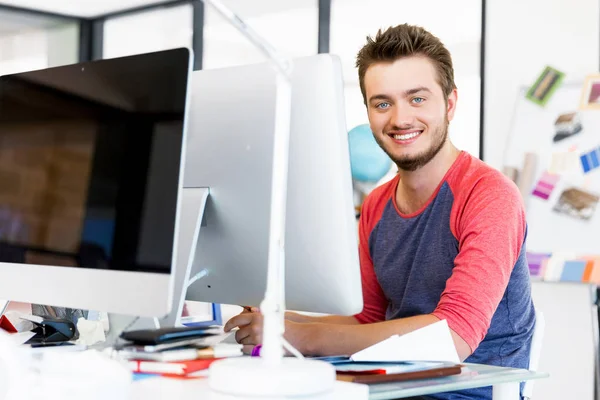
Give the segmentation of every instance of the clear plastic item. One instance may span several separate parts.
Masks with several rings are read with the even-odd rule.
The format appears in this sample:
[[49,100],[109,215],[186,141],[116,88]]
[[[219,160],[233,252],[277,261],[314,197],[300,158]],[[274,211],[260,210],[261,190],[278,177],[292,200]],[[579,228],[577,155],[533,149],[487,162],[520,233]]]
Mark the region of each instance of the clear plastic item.
[[32,393],[32,399],[59,400],[103,400],[107,399],[116,400],[126,400],[130,398],[132,375],[125,365],[96,350],[77,352],[51,351],[38,352],[30,357],[31,362],[28,375]]
[[49,348],[42,351],[35,351],[27,347],[15,345],[7,333],[0,332],[0,400],[18,400],[33,399],[56,400],[106,400],[125,400],[130,398],[131,391],[132,375],[127,366],[120,362],[111,358],[107,355],[94,350],[72,352]]

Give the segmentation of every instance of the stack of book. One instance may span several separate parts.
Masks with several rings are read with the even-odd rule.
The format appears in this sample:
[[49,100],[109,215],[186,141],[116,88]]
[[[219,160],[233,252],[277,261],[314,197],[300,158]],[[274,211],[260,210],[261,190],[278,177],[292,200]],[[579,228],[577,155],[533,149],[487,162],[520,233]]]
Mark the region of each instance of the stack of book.
[[192,374],[203,376],[202,371],[206,371],[212,362],[222,358],[242,356],[242,345],[218,343],[220,331],[208,328],[185,328],[171,328],[155,330],[146,330],[126,332],[120,337],[126,341],[117,348],[120,358],[126,360],[133,373],[141,374],[149,374],[176,377],[188,377]]
[[154,352],[127,351],[126,349],[120,350],[121,357],[127,360],[129,366],[134,373],[149,374],[155,374],[163,376],[186,377],[199,372],[207,370],[211,363],[219,359],[231,357],[242,356],[241,346],[233,344],[220,344],[214,346],[203,348],[179,348]]

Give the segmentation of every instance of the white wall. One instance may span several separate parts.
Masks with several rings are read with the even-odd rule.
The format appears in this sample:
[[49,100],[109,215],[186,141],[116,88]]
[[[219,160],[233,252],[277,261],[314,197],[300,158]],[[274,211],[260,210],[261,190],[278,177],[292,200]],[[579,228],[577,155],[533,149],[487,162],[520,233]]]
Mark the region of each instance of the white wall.
[[545,322],[538,370],[550,374],[549,378],[534,382],[532,399],[555,400],[595,400],[594,378],[596,374],[595,369],[598,349],[597,344],[598,327],[597,308],[594,304],[596,296],[594,287],[587,284],[560,282],[532,282],[532,296],[537,311],[543,313]]
[[78,61],[79,37],[79,28],[77,23],[68,23],[42,29],[38,28],[20,31],[0,36],[0,75],[9,74],[75,63]]
[[487,0],[484,130],[484,160],[494,167],[501,169],[503,165],[505,146],[510,128],[515,99],[520,85],[531,85],[542,70],[545,65],[550,65],[568,74],[566,78],[580,79],[584,75],[598,71],[600,61],[599,52],[599,21],[600,9],[598,0],[501,0]]
[[193,32],[193,10],[191,5],[185,4],[180,6],[156,9],[143,12],[109,19],[104,24],[103,58],[106,59],[182,47],[191,47]]
[[0,37],[0,75],[10,74],[24,71],[47,68],[48,64],[48,50],[47,46],[48,38],[45,31],[39,30],[34,31],[12,34]]
[[47,49],[48,67],[52,67],[76,63],[79,61],[79,25],[76,23],[70,23],[54,27],[47,30]]
[[[294,58],[317,54],[318,48],[318,9],[316,0],[287,0],[283,1],[263,0],[225,0],[222,2],[238,15],[249,26],[259,35],[268,41],[271,46],[282,56]],[[221,68],[263,62],[267,60],[266,56],[260,51],[244,36],[215,10],[210,6],[205,6],[205,12],[203,69]]]

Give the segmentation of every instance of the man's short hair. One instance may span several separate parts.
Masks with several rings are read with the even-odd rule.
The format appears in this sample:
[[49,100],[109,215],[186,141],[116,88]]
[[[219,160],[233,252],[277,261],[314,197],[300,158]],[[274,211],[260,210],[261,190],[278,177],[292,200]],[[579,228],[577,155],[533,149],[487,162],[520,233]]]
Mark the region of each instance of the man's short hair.
[[367,69],[372,65],[381,62],[393,62],[399,59],[412,56],[420,56],[425,57],[432,61],[437,71],[437,79],[446,98],[456,88],[452,60],[450,53],[438,38],[421,27],[406,24],[402,24],[383,31],[379,30],[374,39],[368,35],[366,45],[357,53],[356,66],[358,67],[360,88],[366,105],[366,94],[364,80]]

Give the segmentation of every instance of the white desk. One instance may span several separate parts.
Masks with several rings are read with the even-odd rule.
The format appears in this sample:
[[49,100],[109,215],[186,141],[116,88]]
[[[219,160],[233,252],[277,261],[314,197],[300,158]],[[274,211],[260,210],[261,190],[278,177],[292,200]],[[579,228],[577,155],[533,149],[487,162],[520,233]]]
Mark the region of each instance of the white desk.
[[[161,378],[149,378],[133,383],[131,400],[161,400],[165,399],[190,400],[258,400],[258,398],[247,398],[226,396],[211,391],[208,386],[208,379],[185,380]],[[354,384],[345,382],[336,382],[335,393],[329,395],[312,397],[306,400],[366,400],[369,396],[368,387],[365,385]],[[235,378],[232,378],[232,385],[235,385]],[[277,400],[286,400],[284,398]]]
[[[430,379],[373,385],[369,386],[337,382],[335,393],[328,396],[314,397],[309,400],[363,400],[367,398],[374,400],[381,400],[403,398],[464,389],[488,386],[493,386],[494,400],[519,400],[519,383],[523,381],[548,377],[548,373],[541,373],[520,369],[505,368],[472,364],[467,364],[460,375]],[[162,378],[147,378],[133,383],[131,400],[148,400],[169,399],[196,400],[200,398],[214,400],[240,400],[240,398],[227,397],[211,392],[206,379],[185,380]],[[235,385],[235,377],[232,377],[232,385]]]

